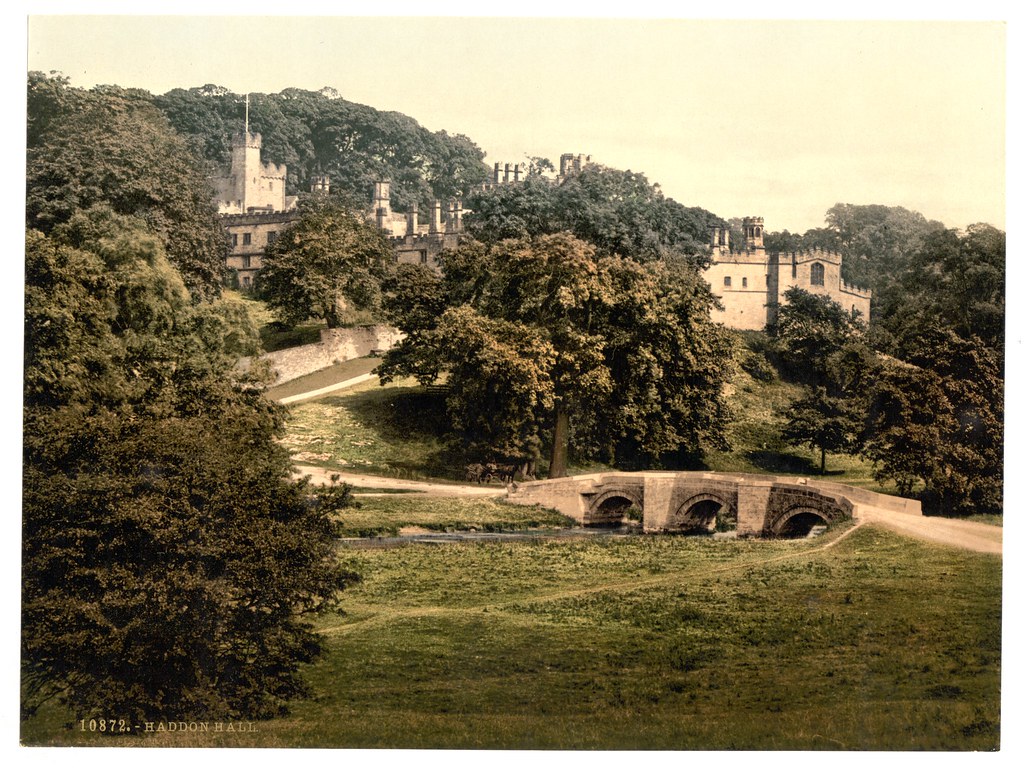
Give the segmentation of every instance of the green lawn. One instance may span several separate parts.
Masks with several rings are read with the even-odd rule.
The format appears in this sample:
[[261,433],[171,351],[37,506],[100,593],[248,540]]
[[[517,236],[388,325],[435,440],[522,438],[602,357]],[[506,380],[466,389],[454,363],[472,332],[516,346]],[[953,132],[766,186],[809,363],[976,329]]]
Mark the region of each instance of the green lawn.
[[465,463],[451,456],[440,438],[445,425],[443,396],[429,393],[409,379],[381,386],[374,380],[317,400],[291,406],[284,443],[298,462],[339,469],[410,479],[442,478],[463,480]]
[[405,546],[394,550],[342,551],[345,562],[365,579],[343,594],[345,615],[323,615],[317,622],[327,641],[327,655],[306,670],[315,697],[296,703],[290,717],[258,723],[257,733],[89,737],[61,726],[66,717],[53,708],[23,726],[27,743],[201,744],[340,747],[987,750],[999,747],[1000,605],[1001,559],[914,541],[863,526],[826,549],[842,530],[810,541],[735,541],[659,536],[593,540]]
[[425,495],[384,495],[386,496],[358,498],[358,507],[343,510],[339,515],[343,536],[397,535],[402,528],[412,527],[439,532],[458,530],[499,531],[510,531],[541,528],[562,528],[577,525],[574,521],[555,511],[538,507],[519,506],[492,499],[458,498],[444,498]]

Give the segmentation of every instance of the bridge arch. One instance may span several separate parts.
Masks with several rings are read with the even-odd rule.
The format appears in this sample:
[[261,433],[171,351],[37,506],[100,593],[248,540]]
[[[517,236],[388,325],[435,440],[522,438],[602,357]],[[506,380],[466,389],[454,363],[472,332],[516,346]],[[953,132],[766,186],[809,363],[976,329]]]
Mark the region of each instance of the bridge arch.
[[735,529],[736,515],[734,502],[730,501],[729,496],[714,492],[706,491],[691,496],[678,507],[669,521],[669,530],[688,532],[712,532],[725,529]]
[[819,507],[802,504],[789,508],[764,529],[767,535],[783,538],[799,538],[806,537],[813,527],[821,525],[830,526],[836,519],[833,512],[828,511],[825,507]]
[[623,489],[613,489],[603,492],[592,500],[584,517],[583,523],[585,527],[612,527],[625,524],[627,511],[632,508],[643,510],[643,494]]

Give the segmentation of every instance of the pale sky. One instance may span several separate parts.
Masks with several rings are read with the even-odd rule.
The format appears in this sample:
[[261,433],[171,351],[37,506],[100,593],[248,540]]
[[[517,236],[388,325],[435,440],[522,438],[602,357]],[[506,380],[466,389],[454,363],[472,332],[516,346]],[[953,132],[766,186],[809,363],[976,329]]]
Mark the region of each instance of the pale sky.
[[[1020,66],[1017,4],[978,0],[968,3],[859,0],[841,5],[841,13],[862,18],[961,19],[950,22],[771,23],[743,21],[755,17],[822,18],[826,3],[661,3],[593,0],[576,8],[562,0],[521,0],[483,13],[539,17],[568,16],[568,21],[452,18],[283,18],[280,14],[347,13],[344,2],[234,3],[240,12],[277,16],[201,18],[179,14],[227,13],[232,6],[183,0],[173,3],[56,2],[7,0],[2,34],[11,110],[24,110],[25,69],[60,70],[79,88],[106,82],[158,92],[215,83],[238,93],[332,86],[348,100],[406,113],[430,129],[467,134],[494,160],[514,162],[527,153],[556,159],[563,152],[590,153],[597,162],[643,172],[682,204],[701,206],[723,217],[762,215],[769,230],[801,231],[823,225],[825,211],[837,202],[904,206],[956,228],[983,220],[1005,230],[1006,58]],[[12,376],[4,381],[0,427],[3,437],[2,487],[9,493],[4,562],[4,608],[13,620],[18,600],[20,455],[21,383]],[[1005,660],[1002,759],[1024,755],[1022,699],[1024,662],[1010,655]],[[1008,327],[1008,394],[1021,382],[1024,306],[1013,301],[1020,275],[1010,232]],[[351,13],[478,14],[482,6],[465,1],[390,0],[379,8],[364,1]],[[1024,561],[1010,560],[1004,568],[1008,602],[1003,640],[1008,652],[1022,647],[1016,588],[1024,587]],[[21,328],[22,282],[16,277],[2,283],[0,309],[8,330]],[[1011,473],[1006,493],[1008,553],[1014,552],[1024,491]],[[1024,457],[1021,415],[1012,399],[1007,404],[1009,468]],[[8,234],[24,228],[24,187],[8,185],[4,209]],[[4,124],[9,154],[18,171],[24,168],[24,132],[10,116]],[[74,18],[67,13],[121,13],[124,9],[180,15],[169,17]],[[3,660],[13,661],[18,649],[16,622],[2,639]],[[7,694],[17,693],[17,671],[9,666],[0,677]],[[17,720],[2,722],[8,747],[17,747]],[[709,15],[738,21],[688,22],[663,17]],[[927,763],[952,768],[964,759],[931,756]],[[1020,208],[1016,174],[1010,174],[1011,209]],[[1008,49],[1002,24],[965,19],[1012,19]],[[611,21],[578,17],[614,15],[649,18]],[[20,350],[4,350],[17,363]]]
[[239,93],[332,87],[348,100],[407,114],[429,129],[468,134],[487,154],[486,162],[515,162],[536,154],[556,161],[563,152],[590,154],[597,163],[642,172],[679,203],[706,208],[723,217],[761,215],[769,230],[801,231],[823,225],[826,210],[836,202],[904,206],[956,228],[983,220],[1005,230],[1005,25],[998,22],[960,21],[848,22],[578,18],[465,18],[257,16],[96,16],[36,15],[29,19],[28,69],[63,72],[78,87],[108,84],[143,88],[155,94],[212,83]]

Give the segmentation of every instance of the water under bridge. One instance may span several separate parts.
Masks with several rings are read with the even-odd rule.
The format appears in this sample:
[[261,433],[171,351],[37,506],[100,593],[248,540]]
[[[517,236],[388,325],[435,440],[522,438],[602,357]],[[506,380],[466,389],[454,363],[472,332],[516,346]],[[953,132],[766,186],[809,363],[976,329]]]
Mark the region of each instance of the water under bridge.
[[707,472],[646,472],[608,472],[522,483],[506,498],[511,503],[543,506],[557,510],[585,526],[612,527],[632,523],[642,526],[644,532],[709,532],[735,529],[737,536],[764,537],[799,537],[807,535],[816,526],[827,525],[856,516],[860,507],[921,515],[920,502],[810,478]]

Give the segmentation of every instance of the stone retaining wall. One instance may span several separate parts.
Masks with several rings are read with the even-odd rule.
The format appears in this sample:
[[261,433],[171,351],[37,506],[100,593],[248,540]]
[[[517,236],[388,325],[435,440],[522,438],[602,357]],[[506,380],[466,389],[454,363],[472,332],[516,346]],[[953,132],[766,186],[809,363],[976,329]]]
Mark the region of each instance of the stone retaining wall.
[[[275,376],[269,385],[279,385],[348,360],[367,356],[376,351],[387,351],[404,338],[404,333],[385,325],[321,330],[321,342],[276,351],[265,356]],[[250,366],[247,359],[239,363],[242,368]]]

